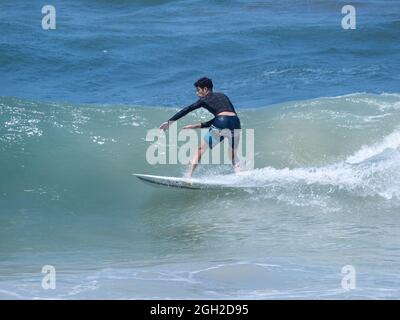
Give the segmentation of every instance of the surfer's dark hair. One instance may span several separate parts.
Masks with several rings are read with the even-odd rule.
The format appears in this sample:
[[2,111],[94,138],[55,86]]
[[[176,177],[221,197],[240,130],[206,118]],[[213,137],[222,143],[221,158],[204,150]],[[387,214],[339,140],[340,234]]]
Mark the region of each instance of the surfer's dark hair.
[[212,90],[213,88],[213,84],[212,80],[206,77],[201,77],[203,78],[198,79],[194,84],[195,87],[199,87],[203,89],[205,88],[209,88],[207,89]]

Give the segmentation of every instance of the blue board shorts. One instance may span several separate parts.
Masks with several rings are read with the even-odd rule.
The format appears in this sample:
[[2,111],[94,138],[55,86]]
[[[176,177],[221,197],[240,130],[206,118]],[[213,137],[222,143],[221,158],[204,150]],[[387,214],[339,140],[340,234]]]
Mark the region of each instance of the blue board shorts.
[[240,132],[241,126],[239,118],[235,115],[236,116],[228,116],[225,115],[221,116],[217,116],[210,127],[208,132],[204,135],[204,140],[208,145],[210,149],[211,149],[226,138],[228,139],[229,145],[232,149],[236,149],[238,145],[240,136]]

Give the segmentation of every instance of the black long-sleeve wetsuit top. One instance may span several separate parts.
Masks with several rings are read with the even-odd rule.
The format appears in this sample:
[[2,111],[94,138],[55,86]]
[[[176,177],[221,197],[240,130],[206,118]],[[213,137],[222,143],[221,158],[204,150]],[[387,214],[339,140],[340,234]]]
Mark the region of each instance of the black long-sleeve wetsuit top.
[[[229,99],[225,94],[221,93],[214,92],[210,92],[210,93],[200,99],[191,105],[184,108],[178,112],[172,117],[168,121],[175,121],[181,118],[190,112],[199,108],[203,107],[213,114],[215,116],[221,112],[228,111],[236,113],[234,107]],[[202,123],[201,122],[201,127],[210,127],[215,119],[214,117],[212,120]]]

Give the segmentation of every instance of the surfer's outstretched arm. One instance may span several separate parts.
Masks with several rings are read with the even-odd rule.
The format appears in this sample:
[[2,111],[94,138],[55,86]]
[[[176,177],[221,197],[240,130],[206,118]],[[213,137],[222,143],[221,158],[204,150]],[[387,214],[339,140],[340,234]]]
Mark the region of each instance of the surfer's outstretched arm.
[[178,112],[166,122],[162,123],[159,128],[164,131],[167,130],[171,123],[181,118],[190,112],[195,110],[204,106],[204,102],[200,99],[191,105],[184,108]]

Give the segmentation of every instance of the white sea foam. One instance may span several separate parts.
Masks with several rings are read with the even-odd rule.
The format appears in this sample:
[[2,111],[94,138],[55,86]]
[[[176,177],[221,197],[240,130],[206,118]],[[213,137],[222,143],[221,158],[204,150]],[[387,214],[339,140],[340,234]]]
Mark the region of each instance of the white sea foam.
[[378,142],[371,145],[366,145],[364,146],[354,154],[347,159],[346,162],[354,164],[359,163],[379,154],[383,152],[384,150],[389,148],[394,149],[398,149],[400,145],[400,130],[397,130],[392,133],[384,138],[383,140]]
[[294,202],[301,204],[298,196],[310,193],[318,194],[318,198],[310,198],[306,201],[309,205],[313,201],[320,201],[328,193],[343,190],[350,192],[358,196],[379,196],[387,199],[400,198],[400,153],[398,149],[400,145],[400,131],[396,130],[381,141],[372,145],[364,146],[346,160],[320,167],[289,168],[279,169],[267,167],[224,176],[210,176],[204,178],[211,183],[220,182],[245,188],[267,188],[268,192],[272,192],[277,197],[286,197],[291,200],[295,194]]

